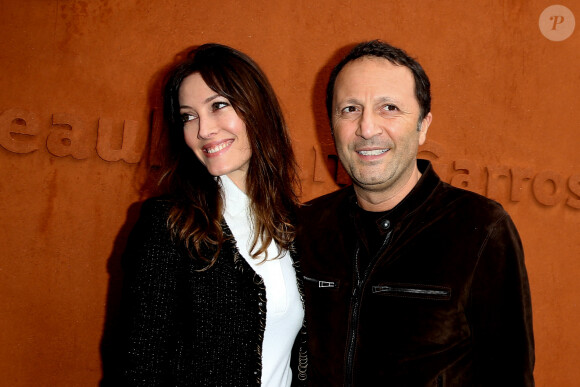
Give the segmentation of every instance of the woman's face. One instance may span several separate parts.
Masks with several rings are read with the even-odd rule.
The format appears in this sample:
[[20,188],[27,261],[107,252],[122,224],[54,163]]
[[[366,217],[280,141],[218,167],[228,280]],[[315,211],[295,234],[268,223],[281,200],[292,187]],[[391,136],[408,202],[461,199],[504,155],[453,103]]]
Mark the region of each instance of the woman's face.
[[193,73],[184,79],[179,90],[180,114],[184,123],[184,135],[186,143],[192,150],[211,175],[216,176],[227,175],[244,193],[247,172],[252,154],[245,123],[239,117],[227,98],[221,96],[209,88],[199,73]]

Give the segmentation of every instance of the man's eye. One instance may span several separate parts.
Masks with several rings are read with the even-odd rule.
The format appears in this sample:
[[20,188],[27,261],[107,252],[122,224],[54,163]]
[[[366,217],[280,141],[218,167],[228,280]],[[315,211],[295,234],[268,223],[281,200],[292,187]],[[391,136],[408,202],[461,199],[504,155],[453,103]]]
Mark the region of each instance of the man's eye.
[[397,106],[396,105],[388,104],[383,107],[383,110],[390,111],[397,111],[399,110]]
[[187,113],[183,113],[182,115],[181,113],[181,118],[183,123],[185,123],[189,121],[195,120],[198,117],[192,114]]
[[354,106],[348,106],[341,109],[341,113],[352,113],[357,111],[358,109]]

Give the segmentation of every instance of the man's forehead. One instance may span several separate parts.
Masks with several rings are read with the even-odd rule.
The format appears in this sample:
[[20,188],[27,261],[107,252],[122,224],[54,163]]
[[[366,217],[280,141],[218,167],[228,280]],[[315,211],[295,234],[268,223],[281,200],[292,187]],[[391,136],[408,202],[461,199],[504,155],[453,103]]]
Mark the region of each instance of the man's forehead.
[[390,90],[405,91],[414,96],[415,81],[412,73],[410,69],[404,66],[394,64],[385,58],[365,56],[354,60],[346,64],[337,76],[334,89],[334,98],[340,93],[360,90],[364,88],[369,88],[376,89],[385,88]]

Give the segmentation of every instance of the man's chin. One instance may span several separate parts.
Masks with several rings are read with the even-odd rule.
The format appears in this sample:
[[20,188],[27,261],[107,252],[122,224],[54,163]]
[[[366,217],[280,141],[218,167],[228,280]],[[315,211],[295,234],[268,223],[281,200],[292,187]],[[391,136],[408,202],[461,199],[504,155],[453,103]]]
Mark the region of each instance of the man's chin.
[[380,192],[386,190],[390,186],[389,182],[382,179],[358,179],[351,177],[354,185],[363,190],[367,191],[376,192]]

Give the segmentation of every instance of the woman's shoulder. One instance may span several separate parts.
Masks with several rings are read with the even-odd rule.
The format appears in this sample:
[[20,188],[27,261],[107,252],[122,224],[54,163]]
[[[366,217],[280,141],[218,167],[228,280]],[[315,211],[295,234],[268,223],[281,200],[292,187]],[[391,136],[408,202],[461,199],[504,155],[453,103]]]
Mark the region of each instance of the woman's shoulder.
[[172,207],[173,201],[170,195],[163,195],[161,196],[156,196],[145,199],[142,204],[142,210],[155,211],[159,211],[164,210],[168,211]]
[[159,196],[146,199],[140,204],[139,215],[130,235],[141,240],[148,236],[150,237],[156,234],[156,237],[160,237],[168,233],[167,226],[167,222],[170,210],[172,206],[172,202],[168,196]]
[[167,195],[157,196],[148,198],[141,203],[139,213],[139,220],[144,221],[151,222],[157,220],[166,221],[168,217],[173,204],[171,197]]

